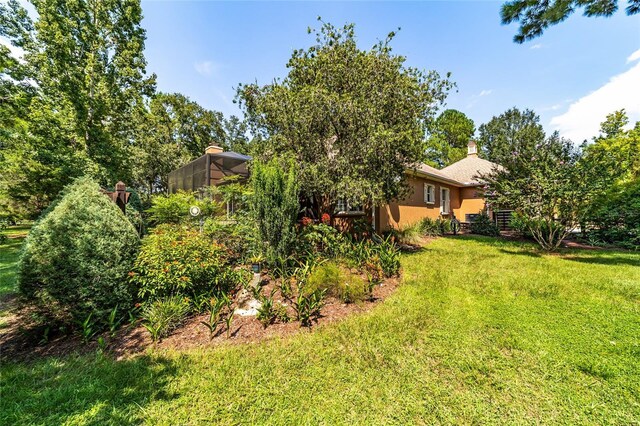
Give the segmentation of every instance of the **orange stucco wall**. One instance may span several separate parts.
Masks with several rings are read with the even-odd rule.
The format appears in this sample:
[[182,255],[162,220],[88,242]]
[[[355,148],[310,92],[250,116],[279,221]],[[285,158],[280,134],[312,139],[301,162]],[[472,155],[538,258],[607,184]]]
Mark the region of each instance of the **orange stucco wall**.
[[[462,188],[438,182],[425,178],[410,175],[408,183],[412,192],[404,200],[387,204],[377,208],[375,220],[376,229],[382,231],[392,228],[401,228],[413,224],[426,217],[435,219],[441,216],[440,210],[441,202],[441,188],[449,188],[450,195],[451,210],[460,221],[465,221],[465,215],[477,213],[484,208],[484,200],[475,187]],[[425,204],[423,189],[425,183],[435,185],[435,204]],[[444,217],[451,217],[451,214]]]

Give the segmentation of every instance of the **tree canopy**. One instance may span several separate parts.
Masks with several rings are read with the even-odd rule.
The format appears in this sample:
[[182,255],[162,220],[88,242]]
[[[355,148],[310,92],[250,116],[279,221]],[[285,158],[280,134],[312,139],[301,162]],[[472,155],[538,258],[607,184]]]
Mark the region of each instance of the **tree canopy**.
[[[618,9],[618,0],[512,0],[503,4],[501,11],[502,24],[509,24],[515,22],[520,22],[519,32],[513,38],[517,44],[540,36],[549,26],[557,24],[568,18],[577,8],[584,7],[584,16],[591,17],[603,16],[607,17],[613,15]],[[626,11],[627,15],[633,15],[640,12],[640,0],[628,0]]]
[[478,142],[481,148],[480,154],[488,160],[508,168],[513,162],[516,155],[520,155],[526,152],[533,152],[545,139],[545,133],[538,116],[534,111],[527,109],[521,112],[518,108],[514,107],[501,114],[493,117],[488,123],[480,125]]
[[446,109],[435,121],[434,127],[427,141],[427,161],[436,167],[445,167],[465,157],[467,153],[467,146],[469,141],[473,136],[475,132],[475,123],[463,113],[457,110],[451,109]]
[[63,187],[78,176],[88,175],[104,186],[111,186],[120,179],[146,193],[165,191],[168,172],[201,155],[206,145],[217,144],[246,152],[249,148],[245,122],[235,117],[225,120],[221,113],[206,109],[180,94],[155,94],[155,75],[147,75],[144,53],[145,31],[141,26],[142,12],[139,0],[40,0],[31,2],[36,13],[33,19],[18,0],[11,0],[0,5],[0,32],[23,57],[15,58],[7,46],[0,45],[0,203],[5,216],[35,216],[49,205]]
[[253,84],[240,85],[238,97],[255,134],[262,138],[258,155],[267,158],[279,155],[292,157],[299,167],[299,178],[302,191],[318,198],[324,211],[339,198],[356,203],[372,202],[377,203],[406,194],[405,170],[425,160],[425,133],[452,84],[434,71],[425,72],[405,65],[405,57],[392,53],[391,44],[395,32],[368,50],[358,49],[353,23],[340,28],[323,22],[319,30],[308,29],[316,38],[316,44],[307,49],[295,50],[288,63],[289,73],[285,78],[264,86]]

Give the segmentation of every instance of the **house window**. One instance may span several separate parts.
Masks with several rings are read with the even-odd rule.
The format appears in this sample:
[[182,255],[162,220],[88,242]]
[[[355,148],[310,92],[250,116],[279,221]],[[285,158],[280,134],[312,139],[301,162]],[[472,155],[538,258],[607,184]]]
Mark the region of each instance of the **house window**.
[[364,213],[361,205],[354,204],[354,206],[350,203],[343,199],[339,199],[336,204],[335,213],[338,214],[362,214]]
[[435,186],[430,184],[425,183],[424,186],[424,202],[427,204],[434,204],[435,202]]
[[450,190],[447,188],[441,188],[441,205],[440,209],[441,213],[442,214],[446,215],[450,213]]

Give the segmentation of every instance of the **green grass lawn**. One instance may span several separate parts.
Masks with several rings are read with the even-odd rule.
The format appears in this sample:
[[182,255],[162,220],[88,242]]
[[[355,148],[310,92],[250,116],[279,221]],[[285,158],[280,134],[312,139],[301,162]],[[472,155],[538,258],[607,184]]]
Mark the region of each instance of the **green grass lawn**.
[[16,291],[15,274],[20,248],[29,229],[29,225],[22,225],[20,226],[13,226],[6,229],[3,233],[9,237],[4,244],[0,244],[0,299]]
[[341,322],[291,337],[255,344],[223,347],[215,349],[154,353],[119,362],[97,356],[48,359],[29,364],[6,364],[1,367],[1,424],[112,424],[135,423],[166,424],[452,424],[486,423],[637,424],[640,418],[640,253],[569,251],[556,255],[540,255],[532,246],[489,239],[460,237],[435,240],[419,253],[403,256],[404,282],[396,294],[366,314],[353,316]]

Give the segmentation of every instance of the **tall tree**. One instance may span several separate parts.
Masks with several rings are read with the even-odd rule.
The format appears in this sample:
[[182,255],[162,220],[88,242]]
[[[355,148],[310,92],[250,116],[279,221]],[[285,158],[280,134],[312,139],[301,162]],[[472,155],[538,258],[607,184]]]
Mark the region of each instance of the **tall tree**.
[[[611,16],[618,10],[618,0],[512,0],[503,4],[501,11],[502,24],[509,24],[513,22],[520,22],[518,34],[513,38],[517,44],[538,37],[549,27],[565,20],[579,7],[584,7],[584,15],[588,17]],[[627,15],[631,16],[640,12],[640,0],[628,0],[626,11]]]
[[93,175],[103,184],[128,179],[130,170],[128,150],[133,134],[133,112],[142,106],[144,97],[153,93],[155,76],[146,77],[146,62],[143,55],[145,32],[140,25],[142,14],[139,0],[32,0],[37,17],[34,21],[17,0],[11,0],[0,6],[0,35],[9,39],[14,46],[24,50],[24,65],[27,69],[26,74],[37,91],[37,97],[25,113],[24,121],[29,123],[29,129],[13,147],[16,151],[25,150],[33,154],[21,164],[12,164],[13,177],[25,187],[14,192],[18,195],[38,198],[39,207],[46,204],[67,183],[74,177],[83,174]]
[[468,143],[475,133],[475,123],[463,113],[452,109],[448,109],[443,112],[435,121],[434,129],[431,133],[427,141],[427,156],[428,162],[437,167],[445,167],[465,157]]
[[581,221],[584,216],[593,186],[588,177],[592,175],[579,164],[581,153],[574,146],[572,142],[561,138],[555,133],[537,145],[535,150],[514,151],[508,167],[498,169],[483,177],[486,183],[485,196],[489,203],[496,206],[514,209],[520,216],[528,233],[546,250],[556,250],[562,241]]
[[255,84],[241,85],[237,95],[255,134],[262,139],[258,155],[266,158],[282,155],[294,158],[299,168],[299,180],[303,191],[318,198],[322,209],[326,212],[339,197],[355,203],[373,202],[377,203],[404,195],[407,191],[405,171],[424,160],[426,128],[431,124],[438,107],[444,100],[451,83],[433,71],[426,72],[404,65],[405,57],[392,54],[390,44],[395,34],[391,32],[387,38],[368,50],[358,49],[353,23],[340,28],[324,22],[319,30],[308,30],[316,36],[316,44],[307,49],[295,50],[288,63],[289,73],[285,78],[264,86]]
[[138,126],[135,137],[135,146],[131,152],[136,161],[131,167],[135,185],[147,194],[166,191],[168,173],[173,170],[202,155],[206,147],[215,144],[224,144],[228,138],[224,128],[224,121],[221,113],[205,109],[184,95],[159,93],[150,100],[148,107],[140,111],[136,121]]
[[225,150],[232,151],[243,154],[249,154],[250,150],[250,145],[251,143],[247,135],[248,131],[248,125],[245,120],[241,120],[237,116],[233,115],[228,119],[224,119],[225,140],[221,143]]
[[480,125],[478,139],[481,149],[481,155],[490,161],[508,167],[514,160],[515,156],[528,152],[534,152],[545,139],[545,134],[538,115],[532,110],[521,111],[515,107],[498,116],[494,116],[488,123]]

